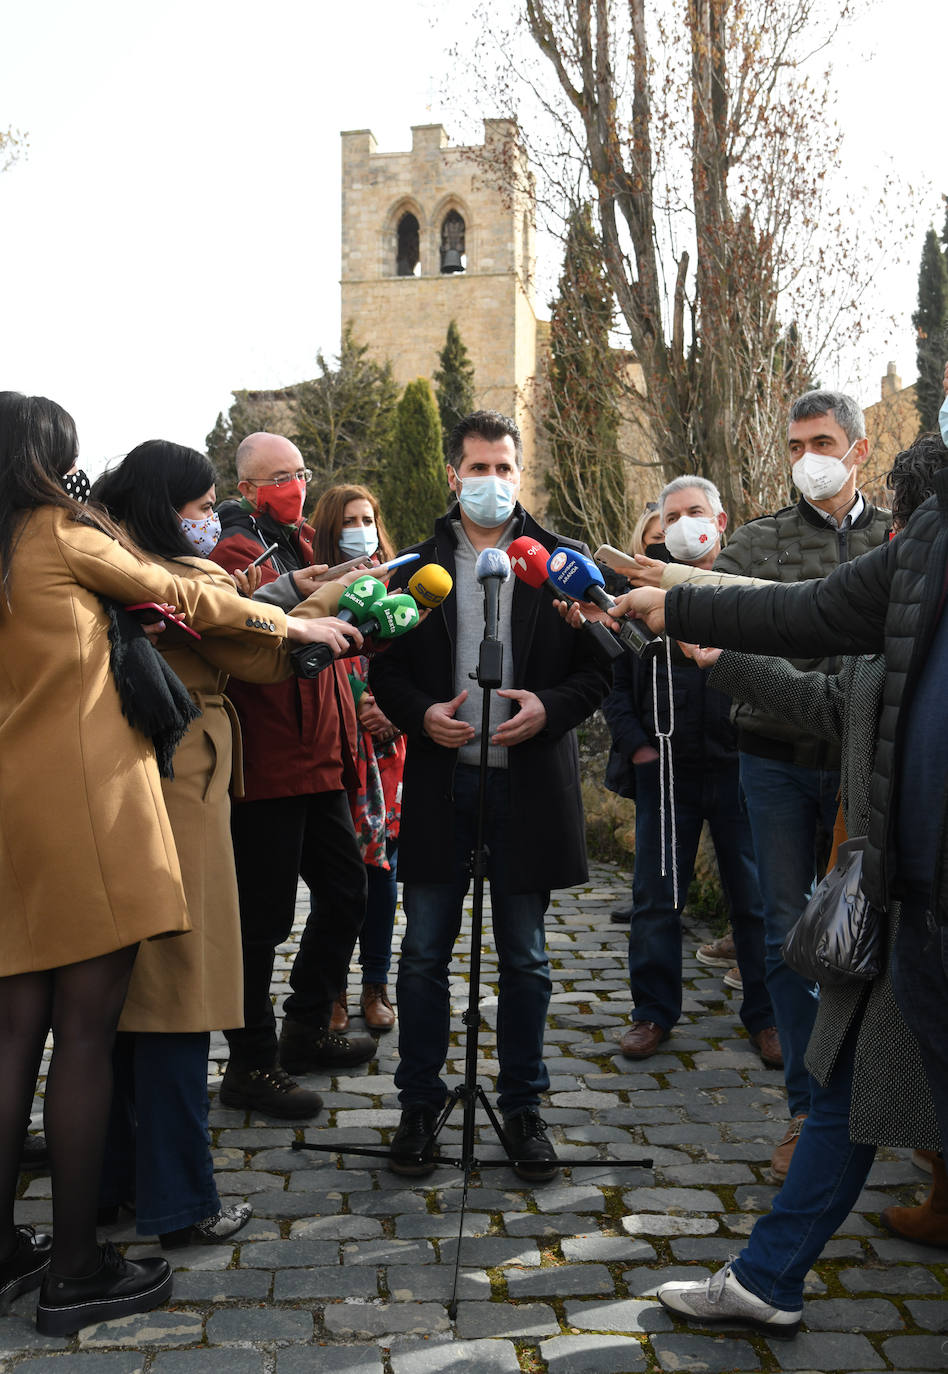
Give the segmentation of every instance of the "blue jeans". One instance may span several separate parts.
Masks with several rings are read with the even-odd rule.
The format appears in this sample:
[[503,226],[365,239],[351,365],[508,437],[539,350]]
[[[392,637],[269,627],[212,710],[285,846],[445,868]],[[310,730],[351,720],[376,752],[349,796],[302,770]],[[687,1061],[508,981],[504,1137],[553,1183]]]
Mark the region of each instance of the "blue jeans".
[[803,1060],[816,1015],[816,991],[814,986],[783,963],[781,948],[791,926],[796,922],[814,889],[816,878],[816,843],[820,827],[831,836],[837,809],[839,771],[815,769],[740,753],[740,777],[751,828],[764,907],[766,978],[781,1043],[790,1115],[808,1113],[813,1085]]
[[904,899],[891,969],[894,994],[906,1023],[917,1037],[923,1065],[930,1087],[941,1136],[943,1153],[948,1157],[948,926],[929,925],[923,904]]
[[[397,985],[400,1063],[394,1076],[402,1107],[421,1105],[440,1110],[449,1090],[440,1076],[448,1051],[450,1026],[449,965],[461,923],[463,901],[470,883],[470,861],[476,839],[478,768],[458,764],[454,782],[456,879],[442,884],[405,883],[402,900],[407,921],[401,947]],[[498,964],[497,1052],[499,1064],[498,1105],[506,1117],[539,1105],[539,1097],[550,1085],[543,1059],[545,1021],[551,993],[551,981],[545,945],[544,917],[550,892],[532,892],[514,895],[509,892],[509,863],[515,860],[516,830],[511,831],[507,769],[489,769],[487,783],[485,841],[488,847],[492,929]]]
[[[691,880],[703,821],[707,819],[715,850],[723,891],[728,903],[744,986],[740,1016],[751,1035],[775,1023],[765,983],[763,913],[750,830],[741,800],[737,764],[696,776],[678,775],[675,789],[679,898],[675,905],[670,861],[664,879],[661,874],[661,802],[658,761],[635,766],[636,817],[633,907],[629,936],[629,970],[635,1020],[649,1020],[669,1030],[680,1018],[682,999],[682,934],[680,917]],[[670,859],[670,832],[666,816],[666,852]]]
[[118,1033],[113,1057],[114,1087],[100,1194],[101,1206],[135,1200],[137,1234],[150,1236],[180,1229],[219,1212],[220,1202],[214,1178],[208,1131],[207,1073],[209,1033]]
[[849,1119],[856,1034],[853,1028],[839,1057],[829,1084],[825,1089],[813,1080],[810,1109],[793,1153],[787,1177],[775,1199],[771,1211],[755,1223],[748,1242],[733,1265],[738,1280],[759,1298],[780,1309],[794,1311],[802,1308],[804,1279],[826,1244],[851,1211],[869,1173],[875,1153],[875,1146],[853,1144],[849,1136]]
[[397,841],[387,841],[386,851],[390,866],[388,870],[370,865],[366,865],[367,895],[365,918],[359,938],[360,962],[363,983],[387,984],[391,960],[392,943],[397,894]]

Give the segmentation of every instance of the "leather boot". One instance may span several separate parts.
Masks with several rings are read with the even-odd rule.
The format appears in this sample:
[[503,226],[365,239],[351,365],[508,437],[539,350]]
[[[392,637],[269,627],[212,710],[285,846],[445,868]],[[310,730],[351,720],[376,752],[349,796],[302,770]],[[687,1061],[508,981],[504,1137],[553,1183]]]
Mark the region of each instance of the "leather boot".
[[393,1027],[396,1017],[387,993],[387,985],[383,983],[367,983],[362,986],[361,1006],[367,1028],[371,1031],[386,1032]]
[[948,1246],[948,1174],[941,1156],[932,1160],[933,1184],[928,1196],[922,1204],[912,1207],[893,1206],[885,1209],[880,1216],[880,1221],[894,1235],[923,1245],[943,1248]]
[[347,1007],[347,992],[343,990],[333,1004],[329,1025],[329,1029],[340,1034],[348,1029],[350,1020]]

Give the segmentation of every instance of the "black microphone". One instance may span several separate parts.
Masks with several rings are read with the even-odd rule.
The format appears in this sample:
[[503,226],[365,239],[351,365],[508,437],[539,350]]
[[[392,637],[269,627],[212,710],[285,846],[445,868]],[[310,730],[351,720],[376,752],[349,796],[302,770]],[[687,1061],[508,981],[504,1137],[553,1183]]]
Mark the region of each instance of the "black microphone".
[[485,639],[498,639],[500,586],[509,579],[511,570],[509,558],[503,550],[493,547],[482,550],[478,555],[475,566],[475,574],[477,581],[484,587],[485,603]]

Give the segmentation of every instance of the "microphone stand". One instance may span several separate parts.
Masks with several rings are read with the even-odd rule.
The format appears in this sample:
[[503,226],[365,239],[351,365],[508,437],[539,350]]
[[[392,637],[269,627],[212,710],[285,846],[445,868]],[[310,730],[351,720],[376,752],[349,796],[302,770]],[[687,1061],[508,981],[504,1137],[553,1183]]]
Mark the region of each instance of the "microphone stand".
[[[482,1085],[477,1080],[480,1020],[480,991],[484,887],[489,865],[489,851],[485,841],[491,691],[502,686],[503,644],[497,633],[497,593],[492,600],[485,586],[485,632],[481,643],[477,670],[470,675],[482,689],[482,705],[478,796],[475,845],[471,860],[471,873],[473,878],[468,1005],[461,1018],[465,1028],[465,1066],[463,1082],[452,1089],[417,1162],[446,1164],[464,1171],[452,1289],[447,1308],[449,1319],[456,1320],[458,1305],[457,1293],[464,1223],[471,1175],[485,1168],[501,1168],[520,1162]],[[507,1158],[482,1160],[475,1152],[475,1119],[477,1105],[482,1106]],[[457,1105],[463,1108],[461,1157],[426,1152],[434,1145]],[[371,1147],[292,1141],[292,1149],[346,1154],[387,1159],[390,1151]],[[617,1161],[600,1159],[558,1160],[568,1168],[600,1168],[605,1162],[627,1167],[651,1167],[651,1158]]]

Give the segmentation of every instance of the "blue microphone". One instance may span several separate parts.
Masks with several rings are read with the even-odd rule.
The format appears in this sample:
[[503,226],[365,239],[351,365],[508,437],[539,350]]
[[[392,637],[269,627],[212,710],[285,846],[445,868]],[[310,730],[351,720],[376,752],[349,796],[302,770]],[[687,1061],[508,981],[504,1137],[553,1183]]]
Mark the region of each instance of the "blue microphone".
[[[547,563],[548,577],[560,592],[573,599],[590,602],[610,614],[614,614],[615,600],[605,589],[603,575],[595,563],[580,552],[558,546]],[[662,638],[653,634],[642,621],[632,618],[623,618],[618,637],[625,647],[641,656],[657,651]]]

